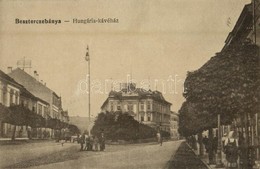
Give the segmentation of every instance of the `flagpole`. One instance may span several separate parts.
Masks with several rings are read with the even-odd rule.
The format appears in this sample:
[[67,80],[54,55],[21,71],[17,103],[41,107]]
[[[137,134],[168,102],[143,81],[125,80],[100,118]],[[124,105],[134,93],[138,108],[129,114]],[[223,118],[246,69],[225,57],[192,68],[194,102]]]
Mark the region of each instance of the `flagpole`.
[[88,78],[89,86],[88,84],[89,90],[88,88],[89,92],[89,100],[88,98],[89,102],[89,125],[90,123],[90,119],[91,111],[90,113],[91,109],[91,101],[90,103],[91,99],[90,101],[90,95],[91,91],[90,88],[91,84],[90,79],[90,59],[89,57],[88,64],[88,71],[89,75]]
[[91,86],[90,83],[90,59],[89,52],[89,48],[87,45],[87,49],[86,56],[85,58],[88,63],[88,73],[87,71],[88,79],[88,109],[89,123],[89,127],[88,125],[89,131],[89,136],[90,134],[90,119],[91,113],[89,112],[91,112],[90,93],[91,93],[90,90],[91,89],[90,86]]

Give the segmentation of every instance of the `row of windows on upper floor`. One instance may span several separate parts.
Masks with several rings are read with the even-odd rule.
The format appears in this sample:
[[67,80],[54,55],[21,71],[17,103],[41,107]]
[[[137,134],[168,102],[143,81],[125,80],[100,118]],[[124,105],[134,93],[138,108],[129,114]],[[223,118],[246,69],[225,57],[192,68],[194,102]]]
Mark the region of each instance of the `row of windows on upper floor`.
[[[170,111],[170,107],[168,106],[160,106],[158,107],[149,103],[147,105],[146,103],[146,108],[144,103],[143,105],[142,102],[139,106],[139,111],[143,111],[147,110],[148,111],[152,111],[152,110],[165,113],[169,113]],[[122,109],[122,108],[121,104],[114,104],[113,102],[111,103],[110,104],[110,111],[121,111]],[[124,110],[129,111],[135,111],[137,106],[137,104],[125,104],[124,106]]]

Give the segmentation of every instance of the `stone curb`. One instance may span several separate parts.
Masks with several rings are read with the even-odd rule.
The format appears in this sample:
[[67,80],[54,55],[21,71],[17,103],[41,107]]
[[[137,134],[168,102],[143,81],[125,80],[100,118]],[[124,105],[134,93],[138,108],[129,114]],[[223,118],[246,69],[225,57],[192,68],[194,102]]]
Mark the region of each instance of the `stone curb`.
[[191,149],[194,154],[195,155],[199,158],[204,165],[209,169],[214,169],[212,168],[205,162],[201,159],[191,147],[190,145],[186,143],[190,149]]

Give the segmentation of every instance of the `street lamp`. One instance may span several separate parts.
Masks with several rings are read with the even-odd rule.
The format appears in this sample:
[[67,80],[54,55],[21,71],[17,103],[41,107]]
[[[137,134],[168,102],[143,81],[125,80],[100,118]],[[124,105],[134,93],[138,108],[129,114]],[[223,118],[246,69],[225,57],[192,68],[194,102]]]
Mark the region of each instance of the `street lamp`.
[[220,123],[221,125],[220,119],[221,121],[220,117],[220,113],[219,112],[217,117],[218,129],[218,142],[217,153],[216,164],[216,168],[223,168],[224,166],[223,162],[222,161],[222,141],[221,136],[222,138],[221,133],[221,128]]

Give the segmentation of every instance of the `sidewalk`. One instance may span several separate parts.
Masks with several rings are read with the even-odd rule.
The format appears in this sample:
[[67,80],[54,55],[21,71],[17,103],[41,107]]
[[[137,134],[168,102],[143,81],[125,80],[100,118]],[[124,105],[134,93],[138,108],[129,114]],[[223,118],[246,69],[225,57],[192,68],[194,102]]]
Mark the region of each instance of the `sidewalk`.
[[200,159],[196,154],[186,142],[182,142],[180,146],[175,154],[168,163],[167,167],[164,169],[173,169],[171,168],[178,169],[209,169],[207,165],[202,161]]
[[[227,166],[226,156],[224,152],[222,152],[222,162],[224,165],[224,167],[222,168],[216,168],[216,165],[214,164],[209,165],[209,162],[208,155],[205,151],[204,154],[205,155],[201,156],[199,154],[199,145],[196,146],[198,147],[197,150],[193,150],[190,146],[190,145],[187,144],[190,148],[200,159],[207,167],[209,169],[225,169],[229,168]],[[252,168],[255,169],[260,169],[260,161],[256,161],[256,165]],[[238,167],[237,169],[240,169],[239,165]],[[239,160],[238,159],[238,164],[239,164]]]
[[198,147],[197,145],[198,149],[196,150],[191,149],[194,151],[194,152],[207,167],[209,169],[226,169],[226,164],[227,162],[225,156],[226,156],[222,151],[222,162],[224,165],[224,167],[222,168],[216,168],[216,165],[214,164],[209,164],[209,163],[208,155],[205,151],[203,156],[201,156],[199,154],[199,145]]
[[[0,141],[11,141],[11,138],[0,138]],[[15,140],[30,140],[27,138],[15,138]]]
[[48,139],[31,139],[31,140],[27,138],[15,138],[15,140],[11,140],[11,138],[0,138],[0,146],[9,145],[17,145],[31,143],[49,142],[52,142],[56,140]]

